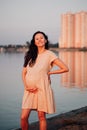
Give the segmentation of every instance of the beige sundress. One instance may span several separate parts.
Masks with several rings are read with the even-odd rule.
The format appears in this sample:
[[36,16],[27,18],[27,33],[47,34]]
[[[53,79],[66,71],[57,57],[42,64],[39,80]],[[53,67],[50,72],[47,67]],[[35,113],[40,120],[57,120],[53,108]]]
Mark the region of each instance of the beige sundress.
[[53,67],[51,65],[52,61],[56,59],[57,58],[58,58],[52,51],[48,50],[45,51],[37,56],[36,62],[34,66],[33,67],[29,67],[29,63],[27,66],[26,82],[29,87],[37,87],[38,89],[39,90],[35,93],[31,93],[28,91],[24,90],[24,94],[22,104],[22,109],[34,109],[38,111],[42,111],[48,113],[54,113],[55,111],[55,106],[53,93],[52,89],[50,85],[50,80],[49,82],[48,74],[47,74],[49,70]]

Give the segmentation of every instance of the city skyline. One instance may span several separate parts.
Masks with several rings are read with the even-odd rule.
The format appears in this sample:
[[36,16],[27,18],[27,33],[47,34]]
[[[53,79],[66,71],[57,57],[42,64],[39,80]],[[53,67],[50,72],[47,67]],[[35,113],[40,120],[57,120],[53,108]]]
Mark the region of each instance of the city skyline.
[[[61,19],[61,14],[68,12],[77,13],[75,12],[83,11],[87,11],[87,1],[85,0],[81,1],[77,0],[70,1],[66,0],[64,4],[64,1],[62,0],[61,1],[55,0],[56,1],[51,0],[47,0],[41,1],[43,0],[37,0],[36,2],[33,0],[32,1],[26,0],[14,0],[16,1],[8,0],[0,0],[0,45],[15,44],[25,44],[26,41],[30,41],[34,32],[40,30],[45,32],[48,36],[49,40],[53,43],[55,43],[59,41],[60,32],[60,28],[61,24],[60,25]],[[79,3],[79,7],[78,5]]]

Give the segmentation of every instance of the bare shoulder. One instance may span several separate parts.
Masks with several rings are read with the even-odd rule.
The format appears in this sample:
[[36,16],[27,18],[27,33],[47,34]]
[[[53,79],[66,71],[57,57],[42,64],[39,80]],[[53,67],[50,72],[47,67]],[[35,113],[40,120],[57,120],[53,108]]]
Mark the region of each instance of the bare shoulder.
[[25,73],[27,71],[27,67],[23,67],[22,71],[23,70]]

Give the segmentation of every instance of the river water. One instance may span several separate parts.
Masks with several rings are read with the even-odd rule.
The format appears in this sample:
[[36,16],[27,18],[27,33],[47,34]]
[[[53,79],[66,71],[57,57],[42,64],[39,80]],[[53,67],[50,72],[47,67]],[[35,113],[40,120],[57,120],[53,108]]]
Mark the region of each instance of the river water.
[[[85,106],[87,106],[87,52],[71,51],[73,52],[66,51],[62,51],[58,53],[55,54],[60,58],[64,61],[64,62],[69,68],[69,72],[64,74],[54,75],[51,76],[52,83],[51,84],[52,88],[54,92],[56,107],[56,113],[51,115],[47,115],[47,118],[54,116],[57,114],[61,114],[61,113],[69,111],[75,109]],[[23,92],[23,85],[21,77],[21,73],[24,60],[24,53],[1,53],[0,56],[0,130],[10,130],[14,128],[19,128],[20,126],[20,119],[21,107]],[[32,112],[29,120],[30,122],[34,122],[38,120],[37,114],[36,112]],[[56,69],[55,66],[54,69]]]

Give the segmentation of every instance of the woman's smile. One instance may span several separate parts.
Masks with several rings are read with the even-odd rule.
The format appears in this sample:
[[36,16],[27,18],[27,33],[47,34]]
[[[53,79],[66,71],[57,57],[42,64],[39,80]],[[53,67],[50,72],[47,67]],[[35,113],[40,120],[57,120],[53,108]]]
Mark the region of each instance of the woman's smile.
[[36,35],[35,38],[35,45],[38,46],[45,46],[46,41],[44,37],[41,33],[40,33]]

